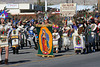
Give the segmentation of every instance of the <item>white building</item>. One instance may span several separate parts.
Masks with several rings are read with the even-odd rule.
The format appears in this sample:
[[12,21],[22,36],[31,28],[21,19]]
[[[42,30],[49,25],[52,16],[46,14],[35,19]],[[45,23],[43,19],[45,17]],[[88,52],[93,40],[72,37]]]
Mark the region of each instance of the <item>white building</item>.
[[11,15],[15,15],[18,14],[16,15],[25,14],[35,14],[34,11],[34,6],[35,5],[26,3],[14,4],[6,4],[2,3],[4,4],[0,4],[0,10],[3,10],[6,5],[6,7],[9,11],[9,13],[13,14]]

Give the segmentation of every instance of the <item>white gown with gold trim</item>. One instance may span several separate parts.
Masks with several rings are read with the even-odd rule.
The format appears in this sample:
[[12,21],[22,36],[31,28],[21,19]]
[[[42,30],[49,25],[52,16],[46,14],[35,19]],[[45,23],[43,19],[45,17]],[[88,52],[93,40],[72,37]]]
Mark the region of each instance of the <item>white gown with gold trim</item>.
[[4,47],[9,46],[8,43],[8,33],[7,32],[8,26],[6,25],[2,26],[4,25],[0,25],[0,47]]

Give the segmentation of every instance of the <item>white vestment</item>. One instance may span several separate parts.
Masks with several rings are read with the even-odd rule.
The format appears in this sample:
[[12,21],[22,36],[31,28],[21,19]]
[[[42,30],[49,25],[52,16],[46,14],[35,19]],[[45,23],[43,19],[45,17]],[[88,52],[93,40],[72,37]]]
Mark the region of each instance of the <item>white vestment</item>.
[[54,48],[57,47],[58,47],[58,39],[60,38],[59,33],[52,33],[53,37],[53,44]]
[[4,25],[0,25],[0,47],[4,47],[8,46],[8,33],[7,32],[8,26],[6,25],[2,26]]

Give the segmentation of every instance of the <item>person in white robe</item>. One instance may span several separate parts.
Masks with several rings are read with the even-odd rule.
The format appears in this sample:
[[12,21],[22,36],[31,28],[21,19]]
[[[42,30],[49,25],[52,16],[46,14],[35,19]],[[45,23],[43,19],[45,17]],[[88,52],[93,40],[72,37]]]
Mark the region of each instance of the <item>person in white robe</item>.
[[57,29],[54,29],[54,32],[52,33],[53,39],[53,48],[55,49],[56,47],[56,53],[58,53],[58,40],[60,37],[59,32],[58,34]]

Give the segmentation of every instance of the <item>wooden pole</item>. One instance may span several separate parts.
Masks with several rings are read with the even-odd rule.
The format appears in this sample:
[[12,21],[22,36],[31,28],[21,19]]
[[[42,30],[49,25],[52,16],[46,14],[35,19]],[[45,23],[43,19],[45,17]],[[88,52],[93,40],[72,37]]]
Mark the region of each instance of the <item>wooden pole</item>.
[[85,4],[85,0],[84,1],[84,6]]
[[72,0],[72,4],[73,3],[75,2]]
[[100,10],[100,0],[98,0],[98,10]]

